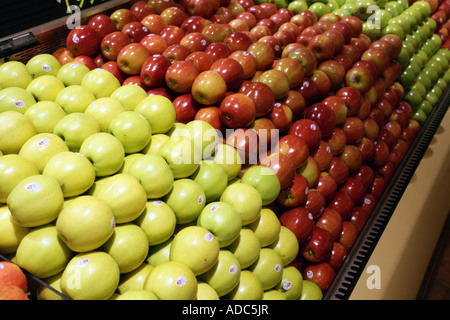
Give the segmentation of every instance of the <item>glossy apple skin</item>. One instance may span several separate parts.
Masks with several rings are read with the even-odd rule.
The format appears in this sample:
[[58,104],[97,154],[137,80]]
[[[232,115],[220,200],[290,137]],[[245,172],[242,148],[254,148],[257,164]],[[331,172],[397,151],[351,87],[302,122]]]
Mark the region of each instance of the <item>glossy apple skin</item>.
[[323,195],[316,189],[309,189],[309,190],[306,202],[304,206],[304,207],[313,217],[313,219],[317,219],[323,212],[324,208],[325,210],[326,201]]
[[303,243],[309,240],[312,234],[314,227],[314,221],[312,215],[303,207],[297,207],[284,212],[280,217],[280,220],[283,226],[284,226],[291,230],[295,235],[299,243]]
[[336,210],[341,216],[344,221],[349,219],[351,216],[354,207],[354,203],[350,196],[346,193],[342,191],[338,190],[335,195],[328,204],[328,206],[326,207]]
[[242,93],[233,93],[225,97],[220,104],[220,119],[227,127],[236,129],[239,128],[247,127],[254,121],[256,114],[256,110],[255,105],[252,99],[246,95]]
[[100,49],[104,57],[109,60],[116,60],[119,53],[122,48],[131,43],[130,38],[120,31],[116,31],[109,34],[102,38],[100,45]]
[[333,241],[331,234],[328,231],[315,226],[312,233],[310,239],[301,245],[300,251],[304,259],[310,262],[314,263],[318,263],[326,261],[329,257],[331,253]]
[[331,235],[335,242],[340,236],[342,231],[343,225],[343,221],[341,216],[336,210],[329,208],[325,208],[321,216],[317,220],[315,226],[328,231]]
[[280,137],[275,148],[275,152],[279,152],[285,154],[291,158],[293,162],[295,167],[297,168],[303,165],[307,160],[309,153],[309,148],[307,144],[304,140],[297,136],[289,134]]
[[176,121],[186,124],[191,121],[195,119],[197,112],[201,109],[201,105],[193,99],[192,94],[188,93],[184,94],[179,94],[173,101],[174,106],[176,114]]
[[162,86],[166,84],[165,76],[167,71],[171,64],[169,59],[162,55],[153,55],[146,59],[141,69],[140,75],[143,83],[148,87],[155,87]]
[[292,134],[297,136],[301,138],[308,144],[309,150],[313,150],[319,146],[322,135],[319,126],[313,121],[309,119],[300,119],[294,122],[293,122],[291,126],[288,131],[288,134]]
[[268,114],[272,111],[275,102],[275,98],[272,91],[268,85],[264,83],[260,82],[252,82],[248,81],[245,85],[241,85],[237,92],[242,93],[250,97],[254,101],[256,110],[256,117],[260,117],[264,116]]
[[165,74],[165,82],[168,87],[173,91],[179,93],[187,93],[191,91],[192,84],[195,79],[199,73],[197,69],[194,64],[189,61],[184,60],[180,60],[175,62],[167,67]]
[[331,108],[325,104],[320,102],[314,104],[306,109],[304,117],[313,121],[320,127],[321,135],[322,138],[326,137],[332,134],[336,124],[336,119],[335,114]]
[[242,83],[243,79],[243,69],[239,62],[231,58],[222,58],[216,61],[210,66],[210,70],[216,71],[222,76],[225,81],[227,86],[227,90],[230,91],[236,89]]
[[109,33],[117,31],[116,25],[115,24],[111,19],[110,17],[104,14],[98,14],[94,16],[89,20],[88,25],[92,27],[100,36],[101,38],[105,37]]
[[93,55],[98,51],[102,38],[95,30],[94,28],[88,25],[81,25],[76,27],[70,31],[66,39],[66,46],[75,57],[81,55],[85,55],[89,56]]
[[280,191],[277,201],[280,204],[286,207],[297,207],[303,205],[306,201],[308,193],[309,188],[308,186],[308,182],[305,177],[300,174],[296,173],[292,182],[287,187]]

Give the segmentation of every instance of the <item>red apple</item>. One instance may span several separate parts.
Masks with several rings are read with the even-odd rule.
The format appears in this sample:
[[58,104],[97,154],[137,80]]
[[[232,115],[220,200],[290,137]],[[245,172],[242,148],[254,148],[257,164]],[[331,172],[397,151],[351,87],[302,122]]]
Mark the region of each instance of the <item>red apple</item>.
[[329,145],[325,140],[321,140],[319,146],[319,147],[314,150],[313,149],[310,153],[317,162],[319,165],[320,170],[327,170],[331,164],[331,161],[333,156],[332,151]]
[[[171,64],[168,58],[164,57],[166,56],[156,54],[148,57],[143,64],[140,73],[142,81],[146,86],[151,87],[157,87],[161,86],[166,85],[166,73]],[[173,87],[177,87],[174,84]]]
[[300,246],[300,251],[304,259],[310,262],[315,263],[319,263],[327,260],[331,253],[333,241],[331,234],[328,231],[315,226],[312,233],[311,237],[305,242]]
[[289,90],[286,96],[280,100],[280,101],[285,103],[292,111],[293,117],[293,121],[294,121],[300,118],[303,114],[305,110],[306,106],[306,102],[304,98],[300,92],[296,90]]
[[166,43],[166,47],[175,44],[179,44],[181,40],[184,36],[185,34],[182,28],[177,26],[171,25],[169,25],[165,27],[160,31],[159,35]]
[[363,137],[359,143],[357,145],[358,149],[361,151],[362,159],[364,164],[371,164],[375,155],[375,146],[374,141],[370,139],[367,137]]
[[254,14],[248,11],[245,11],[236,16],[236,19],[244,21],[248,27],[248,30],[254,27],[258,21],[254,15]]
[[340,268],[344,261],[347,255],[347,251],[346,250],[342,244],[336,241],[334,241],[332,251],[329,260],[327,261],[332,268],[336,271]]
[[85,55],[81,55],[74,57],[72,61],[73,62],[82,64],[86,66],[91,70],[92,70],[103,65],[103,63],[96,63],[96,62],[92,57]]
[[190,16],[182,22],[181,26],[180,27],[184,32],[185,34],[193,32],[201,32],[205,27],[207,25],[212,23],[211,21],[205,18],[198,15],[193,15],[195,16]]
[[297,172],[303,175],[308,180],[310,189],[311,188],[315,186],[316,186],[320,174],[320,170],[319,166],[317,162],[312,156],[308,156],[308,158],[305,164],[298,168],[297,167]]
[[288,134],[296,135],[301,138],[308,144],[309,150],[313,150],[319,146],[322,135],[319,126],[313,120],[307,119],[300,119],[292,123],[289,129]]
[[187,34],[181,39],[179,44],[184,46],[188,48],[190,52],[199,51],[204,51],[209,44],[210,44],[208,39],[203,33],[199,32],[192,32]]
[[255,120],[250,126],[249,128],[254,129],[252,130],[256,131],[258,137],[261,145],[263,146],[265,141],[265,145],[270,146],[272,143],[272,138],[276,139],[279,135],[278,130],[271,120],[265,117],[261,117],[256,119]]
[[341,159],[344,160],[345,163],[351,172],[358,170],[361,166],[363,161],[361,152],[357,146],[353,145],[346,145],[340,155]]
[[282,225],[286,227],[293,232],[297,239],[299,243],[303,243],[309,240],[313,232],[314,226],[314,221],[312,215],[303,207],[297,207],[284,212],[280,216],[280,220]]
[[339,125],[343,123],[347,117],[347,106],[344,100],[340,97],[336,95],[331,95],[322,100],[322,103],[326,105],[332,109],[335,115],[335,121],[336,125]]
[[331,81],[331,87],[334,91],[335,90],[341,87],[345,79],[346,70],[345,69],[343,65],[339,62],[331,59],[332,60],[326,60],[320,63],[317,68],[323,71],[327,74]]
[[252,99],[255,105],[256,111],[256,117],[260,117],[269,114],[272,110],[274,106],[275,100],[273,93],[269,86],[264,83],[260,82],[251,82],[245,86],[241,86],[238,91],[238,92],[246,95]]
[[296,173],[291,183],[286,187],[281,190],[277,198],[277,203],[285,207],[293,208],[294,207],[298,207],[304,204],[306,201],[309,189],[308,182],[304,176],[300,174]]
[[165,25],[167,26],[172,25],[176,26],[180,26],[182,23],[188,16],[184,9],[180,7],[176,6],[172,6],[164,9],[160,14],[160,15],[163,19]]
[[352,144],[354,145],[358,144],[365,134],[365,130],[363,121],[357,117],[353,116],[349,116],[351,117],[347,117],[343,124],[342,123],[341,127],[346,137],[346,140],[348,144]]
[[187,3],[186,12],[191,16],[195,16],[197,15],[207,19],[211,17],[217,10],[220,6],[220,0],[188,0]]
[[146,60],[150,57],[150,53],[142,44],[138,43],[130,43],[121,49],[119,53],[117,58],[117,62],[121,71],[129,75],[136,75],[140,73]]
[[368,219],[369,215],[362,207],[363,206],[358,206],[353,209],[352,215],[349,221],[353,224],[354,224],[358,232],[360,232],[363,228],[365,224]]
[[363,199],[361,207],[365,211],[370,215],[375,207],[377,202],[377,200],[372,194],[366,193],[366,194]]
[[108,71],[114,75],[119,81],[119,82],[121,85],[127,76],[126,74],[121,71],[116,61],[108,61],[101,66],[101,69],[107,70]]
[[150,33],[146,26],[145,26],[141,23],[137,21],[135,21],[127,24],[122,28],[121,32],[125,33],[129,38],[130,38],[131,42],[140,42],[142,38]]
[[317,181],[316,189],[322,194],[325,199],[325,201],[329,201],[335,194],[337,191],[337,184],[335,180],[328,172],[324,171],[322,171],[321,173],[320,171],[318,182]]
[[163,10],[169,7],[175,6],[176,4],[174,0],[149,0],[148,2],[154,9],[157,14],[159,14],[163,12]]
[[22,300],[30,300],[29,296],[20,288],[16,286],[12,285],[0,285],[0,300],[8,300],[12,301],[17,300],[17,301]]
[[293,120],[293,114],[291,109],[288,105],[283,102],[279,101],[276,101],[273,106],[273,108],[269,114],[267,115],[271,120],[279,131],[281,132],[285,132],[290,126]]
[[352,223],[349,221],[344,221],[342,231],[340,236],[339,241],[344,247],[347,251],[348,253],[356,240],[359,234],[357,227]]
[[235,31],[225,37],[223,41],[229,48],[230,52],[232,52],[238,50],[247,50],[248,47],[252,44],[252,40],[248,35],[241,31]]
[[229,58],[236,60],[241,66],[243,70],[242,79],[248,79],[254,75],[257,67],[256,60],[255,56],[247,51],[241,50],[237,50],[228,55],[228,59]]
[[94,28],[88,25],[81,25],[71,30],[67,36],[66,41],[66,46],[73,55],[74,56],[85,55],[90,56],[95,54],[99,49],[102,38],[95,30]]
[[163,17],[158,14],[150,14],[146,16],[140,21],[146,28],[147,28],[149,33],[156,34],[160,34],[160,33],[167,25],[164,20]]
[[273,34],[278,30],[278,26],[275,21],[272,20],[268,18],[263,18],[265,19],[262,19],[257,22],[255,27],[258,26],[263,26],[267,27],[270,31],[271,34]]
[[257,164],[259,150],[258,145],[258,137],[257,133],[254,129],[248,128],[240,128],[236,130],[233,130],[231,133],[227,134],[226,141],[227,144],[235,148],[240,156],[243,164]]
[[247,127],[254,121],[256,113],[255,105],[252,99],[246,95],[242,93],[232,93],[224,98],[220,104],[220,119],[227,127],[232,128],[240,128]]
[[275,60],[272,66],[272,68],[279,70],[285,73],[288,78],[289,82],[289,88],[292,89],[298,86],[301,82],[303,80],[304,74],[303,68],[298,60],[288,57]]
[[[313,264],[309,265],[304,269],[303,274],[304,279],[314,282],[320,289],[324,293],[326,292],[335,277],[336,272],[328,262],[323,262],[321,263]],[[330,254],[331,256],[331,251]]]
[[218,42],[222,42],[229,33],[228,29],[227,28],[224,23],[214,23],[207,25],[201,32],[206,38],[210,44],[211,43]]
[[220,102],[225,97],[227,89],[226,83],[222,76],[218,73],[212,70],[207,70],[202,72],[197,76],[192,85],[191,92],[195,100],[202,104],[207,105],[213,105]]
[[165,74],[165,82],[169,89],[175,92],[180,93],[187,93],[191,91],[192,84],[195,79],[199,73],[198,70],[192,62],[184,60],[180,61],[177,61],[167,67]]
[[308,77],[304,77],[300,85],[298,90],[301,94],[305,100],[306,106],[310,106],[316,102],[320,99],[320,93],[319,89],[317,85],[312,79]]
[[324,34],[320,34],[315,36],[311,39],[311,40],[308,45],[308,47],[315,55],[318,61],[322,61],[330,59],[334,56],[335,52],[335,46],[333,41],[331,37]]
[[193,100],[192,94],[188,93],[186,94],[182,94],[177,96],[173,101],[174,108],[176,113],[176,122],[186,123],[185,124],[195,119],[197,112],[200,111],[202,106],[194,99]]
[[332,235],[333,241],[338,240],[341,234],[343,226],[343,220],[340,214],[336,210],[329,208],[325,208],[321,216],[317,220],[315,224],[316,227],[323,229],[327,231]]
[[363,97],[360,91],[354,87],[343,87],[336,92],[336,96],[340,98],[346,103],[347,107],[347,116],[352,116],[356,115],[361,107],[363,101]]
[[117,60],[117,57],[122,48],[131,43],[130,38],[125,34],[119,31],[111,33],[107,35],[101,40],[100,47],[101,52],[104,57],[109,60]]
[[61,65],[63,65],[69,62],[73,61],[74,57],[70,50],[65,47],[62,47],[53,52],[52,54],[58,61]]
[[365,194],[366,189],[367,189],[364,184],[360,180],[355,177],[349,177],[347,181],[342,185],[340,189],[341,191],[346,193],[350,196],[353,201],[354,205],[359,205]]
[[305,109],[305,119],[309,119],[315,122],[319,126],[322,138],[327,137],[332,134],[336,124],[336,119],[335,115],[333,111],[330,107],[323,103],[318,102]]
[[140,44],[141,44],[148,50],[151,55],[157,54],[161,54],[166,50],[168,46],[166,40],[164,40],[162,36],[155,34],[147,34],[140,40]]
[[280,182],[281,189],[288,187],[293,180],[296,173],[296,169],[294,164],[290,157],[284,154],[275,152],[265,157],[261,160],[261,164],[267,167],[272,169],[276,174]]
[[5,286],[9,285],[17,287],[25,293],[28,291],[28,281],[26,275],[18,265],[12,262],[6,261],[0,261],[0,286]]
[[298,48],[290,53],[289,52],[288,57],[293,58],[299,61],[303,68],[305,77],[310,77],[313,73],[316,68],[317,64],[317,59],[316,57],[311,50],[306,47],[302,48]]
[[275,57],[280,57],[281,54],[283,49],[280,42],[277,38],[272,35],[268,36],[265,36],[257,40],[257,42],[262,42],[268,44],[272,49],[274,53]]
[[186,57],[184,61],[188,61],[192,63],[196,68],[198,72],[202,72],[206,70],[209,70],[211,66],[214,61],[212,57],[210,55],[203,51],[196,51],[191,53]]
[[88,26],[92,27],[100,36],[102,38],[106,36],[108,34],[117,31],[116,25],[108,15],[100,13],[101,14],[97,14],[90,18],[88,22]]
[[141,76],[139,75],[135,75],[133,76],[129,76],[125,78],[122,84],[123,85],[129,85],[127,84],[137,85],[144,89],[146,92],[148,89],[148,87],[144,84],[142,83]]
[[339,186],[343,184],[348,180],[349,174],[349,170],[346,164],[345,163],[340,157],[334,156],[331,161],[330,167],[329,167],[327,172],[333,177],[337,185]]
[[311,188],[310,187],[308,194],[306,202],[303,207],[312,215],[314,219],[318,218],[323,212],[325,208],[326,202],[324,197],[321,192],[320,193],[317,189]]
[[123,27],[124,26],[128,23],[133,21],[137,21],[136,17],[130,9],[125,8],[121,8],[116,10],[110,15],[111,20],[115,23],[117,31],[121,31]]
[[345,85],[357,88],[363,94],[367,92],[374,84],[373,79],[373,74],[366,68],[362,66],[353,66],[346,72],[345,79]]
[[246,50],[255,57],[256,66],[256,70],[261,70],[265,71],[272,67],[275,59],[275,55],[270,45],[266,43],[257,41],[251,44]]
[[301,166],[306,163],[309,154],[309,150],[308,146],[305,141],[297,136],[290,134],[281,136],[275,147],[275,152],[283,153],[291,158],[293,162],[295,167],[297,168]]
[[194,120],[201,120],[206,122],[210,124],[212,127],[221,132],[224,130],[224,126],[220,119],[220,108],[215,106],[212,106],[208,107],[203,107],[198,110],[197,111],[195,115]]
[[264,83],[269,86],[273,93],[275,100],[279,100],[286,96],[289,90],[289,80],[285,73],[279,70],[275,69],[270,69],[265,71],[259,76],[257,81]]
[[383,49],[379,48],[368,48],[361,56],[361,60],[366,60],[374,62],[377,68],[378,74],[380,74],[386,70],[390,64],[391,59],[390,58],[390,57]]
[[211,65],[210,69],[220,74],[225,81],[228,91],[234,90],[239,87],[242,82],[243,78],[243,69],[240,63],[234,59],[226,57],[228,58],[222,58],[216,61]]
[[185,60],[187,56],[191,53],[190,49],[183,45],[179,44],[174,44],[169,46],[163,51],[162,55],[169,59],[171,63],[172,63],[176,61]]
[[147,2],[149,1],[140,0],[136,2],[130,7],[130,10],[134,15],[138,21],[141,21],[147,15],[156,13],[155,9]]
[[334,196],[330,201],[327,206],[329,208],[336,210],[341,216],[343,220],[344,221],[348,220],[351,216],[351,214],[355,205],[348,193],[338,190]]

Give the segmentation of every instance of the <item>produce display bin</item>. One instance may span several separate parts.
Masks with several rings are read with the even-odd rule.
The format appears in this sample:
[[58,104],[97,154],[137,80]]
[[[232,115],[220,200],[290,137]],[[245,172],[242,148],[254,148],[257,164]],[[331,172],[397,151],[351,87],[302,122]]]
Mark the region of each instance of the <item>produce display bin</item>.
[[[437,245],[450,209],[449,193],[450,185],[450,115],[447,111],[450,104],[450,85],[429,115],[377,204],[328,290],[324,294],[324,300],[395,299],[416,299],[432,258],[433,250]],[[13,34],[0,34],[0,58],[25,62],[35,55],[42,53],[51,53],[64,46],[68,32],[66,11],[55,11],[46,21],[40,20],[22,30],[16,29]],[[121,7],[127,6],[134,1],[118,0],[94,1],[81,11],[82,24],[97,13],[109,13]],[[28,273],[26,274],[33,286],[38,285],[48,286],[45,282]],[[8,259],[0,254],[0,261]],[[69,299],[52,288],[65,299]],[[21,41],[21,35],[27,35]]]

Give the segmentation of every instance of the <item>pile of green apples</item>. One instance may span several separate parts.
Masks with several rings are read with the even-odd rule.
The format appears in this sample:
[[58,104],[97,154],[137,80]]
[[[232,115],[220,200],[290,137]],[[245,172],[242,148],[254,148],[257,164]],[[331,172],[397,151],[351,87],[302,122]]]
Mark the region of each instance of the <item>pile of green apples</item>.
[[199,299],[322,299],[322,293],[317,285],[302,278],[300,271],[290,264],[298,255],[299,245],[294,234],[281,224],[276,214],[268,206],[277,198],[280,188],[277,176],[268,167],[256,166],[237,179],[242,165],[236,149],[219,142],[216,130],[205,121],[195,120],[180,127],[175,120],[176,116],[172,102],[164,96],[147,94],[141,87],[134,85],[121,85],[110,72],[100,69],[90,70],[78,62],[61,65],[51,54],[39,54],[25,63],[11,61],[0,65],[0,233],[0,253],[61,293],[42,287],[35,289],[37,299]]

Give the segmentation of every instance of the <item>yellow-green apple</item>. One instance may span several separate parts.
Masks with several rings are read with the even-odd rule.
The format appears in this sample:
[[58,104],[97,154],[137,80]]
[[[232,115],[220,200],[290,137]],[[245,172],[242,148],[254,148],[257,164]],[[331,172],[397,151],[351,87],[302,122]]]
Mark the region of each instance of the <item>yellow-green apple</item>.
[[20,225],[26,227],[35,227],[47,224],[55,220],[58,216],[63,207],[64,201],[64,197],[60,186],[57,180],[50,176],[45,176],[40,174],[27,177],[18,183],[11,191],[7,199],[7,204],[14,220]]
[[226,91],[227,87],[226,83],[224,79],[218,72],[211,70],[206,70],[198,74],[198,75],[192,83],[191,92],[195,100],[201,104],[208,105],[212,105],[217,103],[221,101],[225,96]]
[[228,246],[238,237],[242,226],[239,215],[231,205],[227,203],[219,201],[214,201],[205,206],[197,218],[197,225],[209,230],[217,239],[221,248]]
[[106,70],[99,68],[88,71],[83,78],[81,82],[81,85],[88,88],[94,94],[96,98],[107,97],[111,96],[114,91],[121,86],[119,81],[113,74]]
[[32,94],[37,101],[56,101],[56,98],[60,91],[65,88],[64,83],[54,75],[44,75],[39,77],[32,80],[27,87],[26,90]]
[[260,300],[263,298],[264,292],[263,286],[259,278],[251,271],[242,269],[239,280],[238,284],[231,292],[226,295],[226,299],[235,300]]
[[[162,145],[158,151],[158,153],[169,165],[173,173],[174,179],[186,178],[192,175],[199,167],[202,159],[201,149],[187,135],[174,137],[174,135]],[[186,129],[181,129],[182,131],[186,131]]]
[[137,105],[134,111],[139,113],[143,115],[149,122],[151,126],[153,134],[161,133],[165,133],[169,131],[175,123],[176,117],[175,109],[172,102],[166,97],[159,95],[151,95],[142,99]]
[[96,100],[95,95],[86,87],[76,84],[72,85],[67,86],[59,92],[54,101],[67,113],[84,112],[90,104]]
[[187,226],[179,231],[175,236],[170,247],[170,261],[174,261],[182,263],[189,267],[196,276],[197,276],[211,269],[218,260],[220,249],[219,243],[216,237],[208,230],[199,226]]
[[220,298],[217,293],[212,286],[205,282],[198,280],[197,290],[198,288],[197,293],[196,300],[220,300]]
[[33,136],[25,142],[19,152],[19,156],[20,155],[29,160],[33,162],[37,167],[40,173],[42,172],[47,162],[51,157],[57,153],[64,151],[69,151],[68,147],[62,139],[56,135],[52,133],[40,133]]
[[42,101],[34,104],[24,112],[25,116],[30,119],[36,129],[36,133],[53,133],[53,131],[55,124],[67,114],[60,105],[55,102],[51,101]]
[[264,294],[262,300],[287,300],[285,296],[279,291],[275,289],[271,289],[264,291]]
[[113,98],[109,97],[99,98],[94,100],[85,108],[84,113],[93,117],[98,123],[102,132],[107,132],[112,119],[117,115],[125,111],[125,109],[119,101]]
[[140,290],[131,290],[119,295],[115,300],[134,300],[132,301],[141,300],[158,300],[157,296],[153,293],[147,290],[142,289]]
[[82,78],[91,70],[87,66],[81,63],[75,62],[70,62],[62,65],[58,72],[56,76],[58,79],[62,81],[65,86],[74,85],[81,85]]
[[134,154],[125,155],[124,162],[121,168],[118,172],[119,173],[128,173],[128,170],[132,162],[133,162],[140,157],[144,155],[143,153],[132,153]]
[[298,254],[299,248],[299,243],[297,238],[293,232],[287,227],[282,225],[279,233],[277,239],[273,243],[268,246],[279,253],[283,262],[284,267],[294,261]]
[[17,154],[7,154],[0,157],[0,202],[6,203],[8,196],[15,186],[21,181],[27,177],[39,174],[39,170],[33,162]]
[[51,75],[56,76],[58,72],[61,67],[61,65],[57,59],[53,55],[46,53],[42,53],[32,57],[26,64],[26,68],[28,73],[34,78],[39,77],[43,75]]
[[228,181],[229,181],[237,177],[241,170],[242,166],[242,160],[239,154],[236,149],[231,146],[227,144],[219,144],[216,149],[213,161],[218,164],[219,164],[224,168],[226,173],[228,177]]
[[25,89],[18,87],[8,87],[0,90],[0,112],[9,111],[15,111],[25,113],[28,108],[33,105],[37,102],[33,95]]
[[56,154],[49,159],[42,173],[44,175],[48,175],[56,178],[62,189],[65,198],[73,197],[81,194],[87,191],[91,187],[95,180],[95,169],[89,160],[81,154],[68,151],[64,151]]
[[220,165],[211,160],[203,160],[200,164],[196,171],[189,178],[199,183],[202,187],[205,192],[206,203],[209,203],[218,200],[228,184],[228,177],[226,173],[224,168]]
[[210,285],[216,292],[219,297],[222,297],[229,293],[238,285],[240,278],[241,271],[240,264],[238,260],[231,251],[225,249],[221,249],[217,261],[213,267],[206,272],[200,275],[199,279]]
[[321,300],[323,297],[323,293],[318,285],[310,280],[304,279],[302,282],[302,292],[300,297],[299,300]]
[[286,96],[290,88],[289,78],[284,72],[277,69],[269,69],[264,71],[259,77],[257,81],[264,83],[270,87],[273,93],[275,100],[279,100]]
[[280,182],[274,171],[269,168],[265,166],[258,165],[250,168],[245,172],[241,178],[241,182],[248,184],[252,186],[260,193],[262,200],[262,205],[264,206],[269,204],[276,200],[281,189]]
[[33,229],[23,238],[16,252],[16,260],[18,265],[35,276],[41,278],[51,277],[64,270],[64,269],[74,254],[59,237],[55,225],[51,224],[47,224]]
[[252,230],[259,240],[261,247],[266,247],[270,245],[277,240],[280,230],[281,224],[277,216],[273,210],[269,208],[262,208],[260,215],[256,220],[247,226],[248,228]]
[[189,267],[187,267],[184,263],[175,261],[167,261],[154,267],[146,279],[144,285],[144,289],[154,293],[158,298],[160,300],[195,300],[197,293],[197,281],[196,277]]
[[126,153],[128,154],[140,151],[145,148],[151,139],[152,131],[150,124],[144,116],[134,111],[125,111],[118,114],[112,118],[108,128],[108,132],[121,142]]
[[61,294],[60,280],[62,275],[63,271],[61,271],[53,276],[43,279],[46,285],[39,285],[36,290],[36,296],[37,300],[41,300],[62,301],[66,300],[66,297]]
[[153,201],[148,201],[142,213],[134,222],[136,224],[143,230],[146,235],[149,245],[154,246],[162,243],[168,240],[174,233],[176,225],[176,216],[172,209],[164,202],[160,200],[155,200]]
[[187,136],[191,139],[198,148],[201,149],[202,155],[202,159],[206,159],[211,158],[217,145],[218,141],[218,134],[216,130],[212,125],[205,121],[201,120],[194,120],[187,123],[185,127]]
[[167,262],[169,261],[170,247],[173,240],[174,236],[171,236],[169,239],[159,244],[152,246],[149,247],[149,251],[148,256],[146,262],[154,267],[162,263]]
[[243,227],[240,231],[238,236],[234,242],[224,249],[229,250],[235,255],[239,262],[242,270],[247,268],[255,262],[259,255],[261,248],[259,239],[256,235],[251,229],[247,227]]
[[78,151],[82,143],[86,138],[95,133],[101,132],[100,127],[98,123],[93,117],[83,113],[76,112],[68,114],[61,119],[57,122],[54,128],[53,133],[61,138],[67,145],[70,151]]
[[109,176],[118,172],[124,163],[125,152],[121,142],[112,135],[105,132],[99,132],[91,135],[84,140],[80,147],[79,152],[87,158],[92,164],[95,170],[96,176],[99,177]]
[[159,149],[163,143],[164,143],[171,138],[166,134],[161,133],[159,134],[153,134],[150,141],[145,148],[141,151],[143,155],[144,154],[157,154]]
[[30,119],[23,114],[17,111],[5,111],[0,113],[0,150],[4,155],[9,154],[18,154],[25,142],[36,134],[36,130],[33,124]]
[[206,204],[205,193],[201,185],[193,180],[186,178],[179,179],[176,179],[173,183],[172,189],[165,195],[163,199],[175,213],[177,220],[177,224],[183,224],[193,222],[199,215],[205,206]]
[[[0,263],[0,286],[7,286],[9,285],[14,286],[21,290],[24,293],[28,292],[28,280],[26,275],[23,271],[15,262],[4,260]],[[5,299],[5,295],[2,295],[2,299]]]
[[2,74],[2,78],[0,80],[0,88],[14,87],[18,87],[24,89],[25,89],[32,80],[32,76],[28,72],[25,64],[19,61],[9,61],[0,65],[0,74]]
[[274,287],[281,281],[283,268],[283,263],[280,254],[271,248],[267,247],[262,247],[258,259],[247,269],[253,272],[258,278],[261,282],[265,291]]
[[221,195],[220,200],[226,202],[230,204],[234,207],[241,217],[243,226],[251,223],[257,219],[260,213],[262,206],[262,198],[258,190],[254,187],[249,184],[239,182],[228,186]]
[[145,280],[146,278],[153,268],[153,266],[145,262],[142,263],[142,264],[132,271],[128,273],[121,276],[119,284],[117,288],[117,292],[121,294],[125,293],[126,291],[135,290],[142,290],[144,285]]
[[8,254],[16,252],[18,245],[25,235],[29,232],[29,228],[24,227],[20,226],[17,222],[15,222],[7,205],[2,205],[0,208],[0,232],[2,233],[2,237],[0,240],[0,254]]
[[146,91],[142,87],[134,85],[129,84],[125,84],[118,88],[111,94],[111,98],[115,99],[120,102],[125,110],[129,111],[133,111],[136,107],[139,102],[147,96]]
[[117,288],[120,280],[120,276],[119,267],[111,255],[100,251],[93,251],[89,252],[76,254],[69,262],[64,270],[60,280],[61,291],[65,295],[74,300],[106,300],[111,297]]
[[127,223],[116,226],[112,235],[105,244],[102,245],[99,250],[103,251],[112,256],[117,263],[121,274],[133,271],[143,263],[147,257],[149,245],[145,232],[138,226],[132,223]]
[[298,269],[293,266],[289,265],[284,267],[282,274],[282,279],[275,287],[275,289],[282,293],[286,298],[288,300],[298,300],[302,294],[303,284],[303,277],[301,273]]
[[56,221],[56,226],[59,236],[67,245],[72,251],[81,252],[85,252],[97,249],[105,243],[111,236],[114,233],[115,223],[113,212],[109,205],[100,199],[90,195],[83,195],[76,198],[66,206],[61,211]]
[[150,154],[146,154],[135,159],[129,166],[126,172],[135,178],[142,186],[146,192],[148,199],[157,199],[164,196],[172,189],[174,178],[171,168],[164,159],[164,158],[158,155]]

